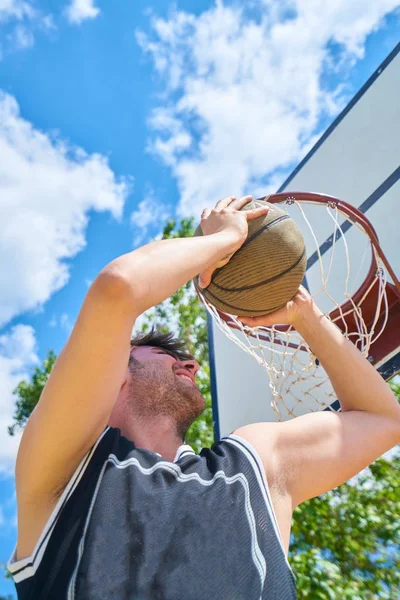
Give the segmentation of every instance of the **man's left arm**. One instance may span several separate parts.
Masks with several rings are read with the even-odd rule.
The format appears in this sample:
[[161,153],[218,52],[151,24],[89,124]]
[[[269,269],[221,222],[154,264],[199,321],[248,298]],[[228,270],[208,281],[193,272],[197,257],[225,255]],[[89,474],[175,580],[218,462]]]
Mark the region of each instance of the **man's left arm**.
[[295,506],[308,499],[321,494],[347,481],[384,453],[400,442],[400,406],[390,388],[375,369],[326,317],[304,293],[300,292],[296,307],[290,311],[293,324],[311,348],[328,374],[343,411],[339,413],[326,411],[308,414],[283,423],[263,423],[246,426],[235,432],[244,437],[256,447],[266,467],[267,475],[282,478]]

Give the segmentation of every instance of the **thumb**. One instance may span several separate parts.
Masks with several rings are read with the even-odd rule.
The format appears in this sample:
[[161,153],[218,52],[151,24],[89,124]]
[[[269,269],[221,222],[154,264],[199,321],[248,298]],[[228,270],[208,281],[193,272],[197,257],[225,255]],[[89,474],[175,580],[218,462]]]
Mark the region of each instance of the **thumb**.
[[249,327],[270,326],[285,322],[285,319],[282,310],[278,309],[278,310],[271,313],[265,315],[252,317],[246,316],[239,316],[238,320]]
[[212,275],[215,269],[214,267],[210,267],[203,272],[199,275],[199,284],[200,288],[204,289],[205,288],[211,283]]
[[287,304],[285,306],[265,315],[252,317],[246,316],[239,316],[237,319],[245,325],[250,327],[269,326],[280,324],[290,324],[288,317]]
[[270,326],[273,325],[272,319],[269,318],[269,315],[264,315],[262,316],[255,317],[243,316],[239,316],[238,319],[243,325],[250,327],[266,326]]

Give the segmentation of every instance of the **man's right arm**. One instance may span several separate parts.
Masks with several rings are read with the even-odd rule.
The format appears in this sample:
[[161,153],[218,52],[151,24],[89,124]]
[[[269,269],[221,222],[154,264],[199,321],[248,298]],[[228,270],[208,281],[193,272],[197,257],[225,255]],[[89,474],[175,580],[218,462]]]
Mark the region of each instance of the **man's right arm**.
[[60,494],[80,462],[106,426],[126,373],[132,329],[137,316],[165,299],[190,279],[223,261],[243,243],[246,233],[243,229],[240,235],[233,225],[236,220],[243,223],[243,216],[231,215],[216,216],[209,234],[202,237],[166,240],[153,243],[118,258],[105,267],[93,283],[86,297],[71,335],[56,362],[38,403],[27,424],[21,441],[16,468],[19,531],[18,558],[29,555]]

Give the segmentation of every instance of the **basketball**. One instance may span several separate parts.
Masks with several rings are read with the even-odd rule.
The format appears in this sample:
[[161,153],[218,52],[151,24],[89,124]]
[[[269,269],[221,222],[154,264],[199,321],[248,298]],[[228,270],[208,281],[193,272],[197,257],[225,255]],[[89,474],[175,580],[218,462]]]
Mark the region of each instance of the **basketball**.
[[[266,204],[271,208],[266,215],[248,222],[248,236],[241,248],[235,253],[227,264],[213,273],[210,285],[201,291],[204,297],[219,310],[238,316],[258,316],[270,313],[284,306],[296,293],[303,279],[307,261],[304,239],[296,222],[283,210],[276,205],[262,200],[255,200],[247,204],[242,210],[250,210]],[[195,231],[195,235],[203,235],[200,225]],[[195,281],[195,286],[199,289],[198,276]]]

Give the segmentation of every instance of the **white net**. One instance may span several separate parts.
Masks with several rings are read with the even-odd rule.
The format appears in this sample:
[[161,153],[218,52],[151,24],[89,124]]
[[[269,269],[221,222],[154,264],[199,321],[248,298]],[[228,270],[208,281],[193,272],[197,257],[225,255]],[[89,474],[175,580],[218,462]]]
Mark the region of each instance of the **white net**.
[[[354,343],[366,358],[370,357],[370,347],[384,331],[389,312],[386,290],[387,277],[385,269],[366,231],[334,203],[324,205],[288,199],[286,210],[297,222],[305,239],[308,261],[308,265],[305,284],[319,307],[342,331],[344,336]],[[250,328],[244,325],[232,314],[226,323],[214,306],[199,294],[209,313],[217,325],[229,339],[255,358],[268,374],[272,398],[271,405],[278,420],[285,420],[308,412],[339,409],[335,394],[325,371],[306,343],[293,327],[286,328],[279,326]],[[365,279],[371,264],[371,258],[375,263],[374,278],[355,304],[353,297]],[[373,309],[371,313],[371,296],[373,296]]]

